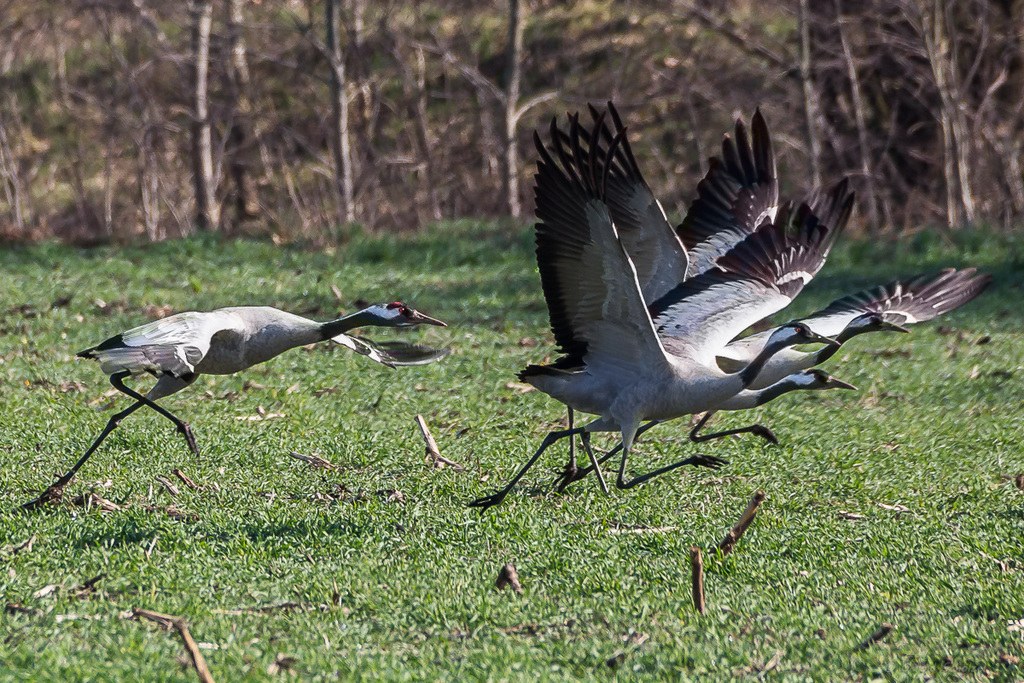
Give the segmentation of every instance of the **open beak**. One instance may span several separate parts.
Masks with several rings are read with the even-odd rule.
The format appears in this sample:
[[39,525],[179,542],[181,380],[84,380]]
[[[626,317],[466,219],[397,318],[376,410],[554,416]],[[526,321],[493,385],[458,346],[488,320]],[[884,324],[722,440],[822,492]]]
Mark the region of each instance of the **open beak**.
[[853,385],[843,381],[834,378],[833,377],[829,383],[830,388],[842,389],[853,390],[857,390],[857,387]]
[[417,324],[428,324],[443,327],[447,327],[447,324],[437,319],[432,318],[417,311],[413,310],[408,317]]

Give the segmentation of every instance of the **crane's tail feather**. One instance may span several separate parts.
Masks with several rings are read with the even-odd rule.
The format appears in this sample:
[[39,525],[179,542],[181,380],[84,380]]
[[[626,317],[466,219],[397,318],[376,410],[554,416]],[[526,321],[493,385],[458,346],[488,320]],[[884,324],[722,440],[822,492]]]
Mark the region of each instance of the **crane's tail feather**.
[[452,353],[450,348],[437,349],[432,347],[404,342],[375,342],[368,339],[351,335],[342,334],[334,337],[331,340],[373,360],[389,367],[424,365],[439,360]]
[[181,377],[193,374],[195,370],[194,366],[185,358],[184,353],[178,346],[130,346],[124,343],[120,334],[96,346],[77,353],[77,357],[97,359],[100,363],[102,371],[109,375],[126,370],[133,375],[149,373],[157,377],[168,375],[175,377]]

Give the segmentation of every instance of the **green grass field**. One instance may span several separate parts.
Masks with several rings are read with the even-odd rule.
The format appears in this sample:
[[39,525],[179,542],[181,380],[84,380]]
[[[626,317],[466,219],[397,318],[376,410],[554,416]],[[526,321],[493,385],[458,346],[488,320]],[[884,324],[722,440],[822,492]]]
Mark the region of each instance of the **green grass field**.
[[[912,334],[860,336],[825,367],[860,391],[790,395],[752,413],[719,415],[716,427],[763,421],[781,438],[777,448],[748,437],[703,444],[701,450],[732,461],[723,471],[679,470],[632,491],[605,496],[587,479],[558,496],[550,489],[567,451],[556,446],[504,504],[481,515],[465,503],[501,486],[565,415],[561,404],[511,385],[519,368],[554,354],[527,227],[463,223],[438,226],[416,237],[357,238],[346,247],[316,253],[264,243],[193,240],[129,249],[76,250],[47,244],[0,252],[0,601],[0,681],[196,681],[178,635],[129,616],[135,607],[185,617],[216,680],[490,680],[664,678],[675,680],[1023,680],[1024,646],[1024,495],[1011,478],[1024,472],[1023,242],[964,232],[952,246],[924,237],[891,244],[842,244],[792,312],[803,313],[855,288],[946,266],[978,265],[997,278],[984,297],[938,322],[916,326]],[[97,363],[76,359],[73,353],[148,319],[160,305],[176,311],[263,303],[326,320],[359,300],[402,299],[452,325],[393,335],[454,348],[453,356],[431,366],[390,370],[332,345],[295,350],[237,377],[206,377],[164,404],[193,425],[204,454],[196,460],[166,420],[144,410],[125,421],[69,487],[67,498],[90,490],[123,506],[116,513],[64,504],[26,515],[15,510],[76,460],[124,399],[112,396]],[[630,462],[639,473],[694,450],[685,440],[688,419],[653,430]],[[760,514],[733,554],[723,559],[711,553],[758,489],[768,494]],[[696,615],[691,601],[689,548],[705,548],[707,615]],[[425,416],[445,456],[466,466],[462,472],[428,466],[414,416]],[[173,496],[157,481],[176,467],[204,488]],[[495,590],[494,579],[504,562],[516,563],[524,594]],[[291,451],[320,455],[338,467],[323,471],[288,456]],[[896,628],[884,641],[860,651],[854,648],[885,622]]]

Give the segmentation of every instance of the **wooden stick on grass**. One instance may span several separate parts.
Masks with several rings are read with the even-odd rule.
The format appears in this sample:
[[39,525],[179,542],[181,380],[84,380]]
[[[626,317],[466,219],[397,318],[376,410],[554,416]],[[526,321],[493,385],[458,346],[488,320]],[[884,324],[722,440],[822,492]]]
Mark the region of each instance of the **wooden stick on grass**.
[[883,623],[879,628],[854,648],[854,651],[862,651],[879,642],[885,638],[894,630],[894,626]]
[[327,469],[335,469],[338,467],[330,462],[315,454],[311,455],[307,455],[294,451],[290,451],[289,456],[293,458],[307,463],[312,466]]
[[700,547],[693,546],[690,550],[692,577],[692,592],[695,609],[702,615],[706,613],[706,608],[704,594],[704,584],[703,563]]
[[757,491],[746,509],[739,520],[733,528],[725,537],[719,545],[718,549],[724,557],[731,553],[737,543],[753,521],[760,505],[766,497],[763,491]]
[[202,683],[215,683],[196,643],[192,637],[183,618],[159,613],[134,607],[132,611],[134,617],[153,621],[167,628],[173,628],[179,633],[192,660],[195,669]]
[[193,480],[189,477],[179,468],[176,468],[171,471],[173,475],[179,479],[185,486],[192,490],[198,490],[199,487],[195,484]]
[[155,479],[156,481],[164,486],[172,496],[176,497],[180,495],[180,492],[176,485],[164,477],[160,476],[156,476]]
[[513,563],[507,563],[502,567],[496,580],[495,585],[500,591],[507,586],[511,587],[515,593],[522,596],[523,592],[516,569]]
[[427,425],[422,415],[416,415],[415,419],[426,445],[426,455],[433,460],[434,464],[442,468],[444,464],[452,466],[457,471],[464,471],[463,466],[458,463],[444,457],[440,453],[438,446]]

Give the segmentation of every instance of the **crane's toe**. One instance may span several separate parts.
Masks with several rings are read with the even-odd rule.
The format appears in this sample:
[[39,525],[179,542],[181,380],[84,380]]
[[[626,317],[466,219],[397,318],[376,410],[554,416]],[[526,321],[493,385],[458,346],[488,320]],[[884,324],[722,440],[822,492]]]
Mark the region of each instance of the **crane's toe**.
[[503,490],[490,495],[475,499],[468,504],[468,507],[473,507],[480,508],[482,513],[493,506],[501,503],[507,494],[507,491]]
[[760,424],[752,425],[751,432],[752,433],[764,439],[773,445],[779,445],[778,439],[770,429]]
[[196,456],[200,456],[200,452],[198,446],[195,436],[189,424],[184,422],[179,425],[179,431],[185,438],[190,451]]
[[726,459],[699,454],[690,458],[688,464],[695,467],[704,467],[715,470],[719,470],[725,465],[729,464],[729,461]]
[[589,468],[585,469],[581,469],[574,463],[568,463],[565,467],[562,472],[554,482],[555,488],[558,493],[562,493],[569,485],[585,477],[589,473]]

